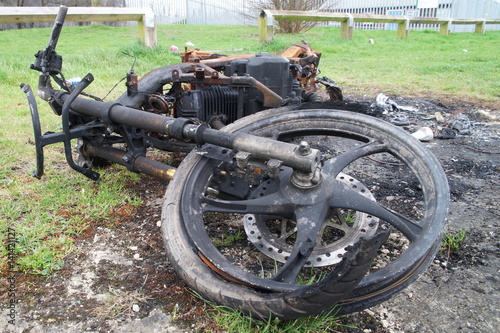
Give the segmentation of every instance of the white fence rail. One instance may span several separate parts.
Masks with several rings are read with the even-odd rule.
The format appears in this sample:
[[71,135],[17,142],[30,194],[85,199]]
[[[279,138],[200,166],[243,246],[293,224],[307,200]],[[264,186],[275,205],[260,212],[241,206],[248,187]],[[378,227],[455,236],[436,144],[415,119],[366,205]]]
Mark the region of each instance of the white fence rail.
[[[90,21],[94,22],[113,21],[138,21],[140,41],[147,47],[155,47],[157,43],[155,20],[153,12],[150,8],[131,8],[109,7],[69,7],[65,21],[70,22],[83,22]],[[44,22],[54,22],[59,9],[59,7],[0,7],[0,23],[21,23]]]
[[411,17],[399,15],[385,15],[357,14],[333,12],[310,12],[275,10],[263,10],[260,15],[259,20],[259,41],[272,41],[274,32],[274,21],[305,21],[340,22],[341,26],[340,33],[341,38],[346,39],[353,39],[354,22],[394,24],[397,24],[397,34],[399,38],[403,39],[408,37],[409,28],[411,24],[434,24],[440,26],[440,33],[444,35],[448,35],[451,24],[470,25],[475,25],[475,33],[484,33],[487,24],[500,24],[500,18],[488,20],[482,19],[467,19],[445,18],[421,17]]

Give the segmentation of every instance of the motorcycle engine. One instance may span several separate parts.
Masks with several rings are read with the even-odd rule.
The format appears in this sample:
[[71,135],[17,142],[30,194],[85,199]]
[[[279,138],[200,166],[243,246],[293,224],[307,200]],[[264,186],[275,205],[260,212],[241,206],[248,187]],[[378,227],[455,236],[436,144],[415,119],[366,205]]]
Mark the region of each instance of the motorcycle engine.
[[[264,109],[263,102],[263,94],[255,88],[247,85],[238,85],[234,84],[226,86],[214,85],[184,92],[183,91],[177,111],[177,117],[196,118],[206,122],[212,115],[226,115],[228,124],[247,115],[255,113]],[[249,75],[262,83],[284,99],[286,105],[300,103],[302,92],[299,82],[293,80],[290,70],[290,63],[287,58],[266,53],[260,53],[248,59],[236,59],[231,62],[230,66],[226,66],[224,74],[228,76],[236,75],[241,76]]]

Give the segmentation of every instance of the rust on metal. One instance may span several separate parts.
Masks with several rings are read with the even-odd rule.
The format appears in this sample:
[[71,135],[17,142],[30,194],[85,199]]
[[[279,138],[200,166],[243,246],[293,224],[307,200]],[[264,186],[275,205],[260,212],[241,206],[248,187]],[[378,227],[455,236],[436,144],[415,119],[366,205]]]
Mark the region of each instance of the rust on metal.
[[[165,181],[167,181],[171,179],[175,173],[176,168],[143,156],[138,156],[133,160],[132,164],[135,169],[134,171],[143,173]],[[96,156],[110,161],[117,164],[127,166],[126,157],[128,152],[115,148],[95,145],[93,142],[88,142],[84,148],[85,153],[91,156]]]

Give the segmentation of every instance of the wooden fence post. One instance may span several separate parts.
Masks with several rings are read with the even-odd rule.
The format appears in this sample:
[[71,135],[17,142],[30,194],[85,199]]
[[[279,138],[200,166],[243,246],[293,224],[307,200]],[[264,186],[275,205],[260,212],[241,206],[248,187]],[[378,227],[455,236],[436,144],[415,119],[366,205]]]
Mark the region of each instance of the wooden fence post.
[[481,34],[485,34],[486,20],[484,20],[481,22],[476,23],[475,29],[475,33]]
[[273,39],[274,31],[273,27],[273,23],[274,19],[272,14],[267,10],[262,10],[259,16],[258,22],[259,36],[259,42],[271,42]]
[[441,23],[440,26],[440,34],[447,36],[450,34],[450,27],[452,23],[450,18],[446,23]]
[[141,21],[138,21],[139,34],[141,42],[145,47],[153,48],[157,46],[157,35],[156,30],[155,17],[152,9],[148,7],[143,7],[145,12],[143,16]]
[[404,20],[398,23],[397,34],[399,39],[405,39],[409,36],[408,35],[410,24],[410,19],[406,16],[404,16]]
[[347,13],[347,18],[345,21],[341,21],[340,34],[340,38],[343,39],[352,40],[353,36],[354,24],[354,19],[352,15],[353,14]]

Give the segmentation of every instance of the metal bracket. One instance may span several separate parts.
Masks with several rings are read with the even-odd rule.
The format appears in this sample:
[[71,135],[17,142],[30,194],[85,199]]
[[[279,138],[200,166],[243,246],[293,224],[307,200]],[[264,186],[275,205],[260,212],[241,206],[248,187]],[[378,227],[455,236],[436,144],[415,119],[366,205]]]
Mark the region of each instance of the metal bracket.
[[64,136],[64,146],[65,154],[67,162],[70,167],[86,176],[94,181],[98,181],[100,176],[97,172],[91,170],[80,166],[75,163],[72,156],[71,144],[70,127],[69,113],[71,104],[85,88],[93,82],[93,78],[92,74],[88,73],[70,94],[63,104],[62,113],[62,124]]
[[218,160],[229,163],[232,163],[234,160],[235,154],[233,150],[211,144],[206,144],[197,148],[196,153],[205,157]]
[[31,87],[27,84],[21,84],[20,89],[26,94],[30,108],[31,117],[34,131],[36,155],[37,166],[35,171],[33,171],[32,175],[37,178],[40,179],[44,172],[44,163],[43,144],[41,138],[41,129],[38,111],[36,100],[33,94]]
[[134,162],[137,157],[146,155],[147,142],[146,137],[147,137],[145,131],[142,129],[134,127],[120,125],[119,130],[127,145],[127,152],[122,158],[123,161],[128,170],[134,172],[138,172],[134,166]]

